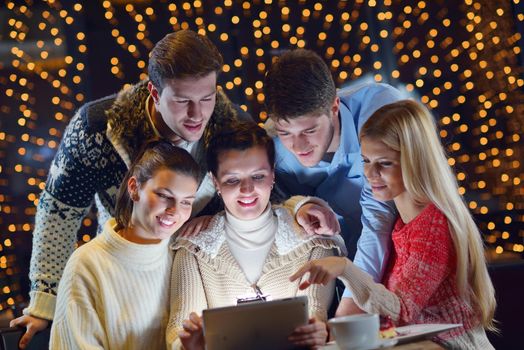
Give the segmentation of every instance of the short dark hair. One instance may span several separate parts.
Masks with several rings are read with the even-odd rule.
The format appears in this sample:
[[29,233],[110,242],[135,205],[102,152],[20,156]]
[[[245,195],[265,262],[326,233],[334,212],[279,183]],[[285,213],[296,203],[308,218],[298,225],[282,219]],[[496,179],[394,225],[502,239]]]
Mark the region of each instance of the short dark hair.
[[274,143],[271,137],[267,135],[266,131],[255,123],[246,121],[237,121],[222,128],[211,137],[207,151],[206,158],[209,171],[216,177],[218,170],[218,159],[221,153],[231,150],[244,150],[258,146],[263,147],[266,151],[269,163],[272,169],[274,168],[275,158],[275,148]]
[[132,176],[136,176],[138,184],[143,184],[153,177],[157,171],[164,169],[168,169],[193,178],[199,185],[202,180],[203,176],[201,169],[190,154],[183,149],[173,145],[169,142],[164,140],[155,140],[145,144],[136,158],[131,165],[122,182],[119,189],[116,200],[115,213],[115,219],[117,223],[117,229],[122,229],[128,227],[131,217],[133,206],[133,202],[128,193],[128,181]]
[[165,80],[177,78],[196,77],[202,77],[212,72],[219,72],[223,64],[223,60],[221,55],[216,47],[207,37],[190,30],[181,30],[176,32],[168,34],[155,45],[150,54],[148,69],[149,79],[158,90],[160,94],[164,86]]
[[304,49],[296,49],[282,54],[267,72],[264,83],[268,115],[273,118],[288,120],[308,114],[328,114],[331,106],[336,96],[336,88],[329,68],[319,55],[312,51]]

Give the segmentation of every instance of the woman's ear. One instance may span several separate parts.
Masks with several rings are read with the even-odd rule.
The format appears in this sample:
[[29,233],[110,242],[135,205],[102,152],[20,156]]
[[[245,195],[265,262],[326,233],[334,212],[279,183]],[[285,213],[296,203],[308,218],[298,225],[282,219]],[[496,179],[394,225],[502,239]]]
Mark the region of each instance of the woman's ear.
[[131,200],[135,202],[139,200],[138,192],[139,186],[138,182],[135,176],[131,176],[128,181],[127,184],[128,193]]
[[209,172],[209,176],[210,176],[214,185],[216,191],[219,196],[221,196],[220,189],[220,187],[218,181],[215,177],[211,172]]

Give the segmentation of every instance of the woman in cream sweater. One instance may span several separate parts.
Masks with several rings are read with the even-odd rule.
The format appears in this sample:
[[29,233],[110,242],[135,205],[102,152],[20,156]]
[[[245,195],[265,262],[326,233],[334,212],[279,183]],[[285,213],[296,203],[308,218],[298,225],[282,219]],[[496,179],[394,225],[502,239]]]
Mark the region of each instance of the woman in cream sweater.
[[201,315],[202,309],[235,305],[238,298],[262,293],[274,299],[304,295],[308,295],[311,323],[295,330],[290,339],[296,344],[302,346],[315,346],[324,344],[327,336],[326,326],[327,310],[333,295],[334,283],[329,283],[325,286],[316,286],[304,292],[299,290],[299,282],[290,282],[288,277],[297,268],[310,260],[338,254],[344,245],[338,236],[327,238],[307,235],[296,223],[290,211],[283,207],[271,205],[269,200],[274,181],[274,161],[275,155],[273,141],[263,130],[254,124],[240,124],[212,136],[207,155],[207,163],[217,190],[225,205],[225,211],[214,216],[206,229],[197,235],[178,237],[173,247],[176,252],[172,271],[171,290],[171,313],[167,333],[168,344],[174,348],[204,349]]
[[51,331],[50,349],[165,349],[165,331],[168,319],[169,276],[173,257],[168,247],[169,237],[190,217],[192,205],[201,177],[199,167],[188,152],[172,145],[166,141],[155,141],[148,144],[131,166],[123,181],[117,197],[115,218],[109,220],[101,234],[75,251],[68,261],[58,289],[56,310]]

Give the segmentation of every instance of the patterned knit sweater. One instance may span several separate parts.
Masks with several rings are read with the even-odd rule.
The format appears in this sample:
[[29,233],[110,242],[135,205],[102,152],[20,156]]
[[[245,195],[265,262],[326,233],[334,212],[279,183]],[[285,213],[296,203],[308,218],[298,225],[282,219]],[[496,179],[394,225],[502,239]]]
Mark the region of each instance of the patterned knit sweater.
[[165,331],[168,319],[169,278],[173,255],[168,247],[169,239],[156,244],[138,244],[127,241],[114,231],[115,219],[110,219],[100,235],[74,252],[67,264],[58,290],[56,311],[51,331],[50,348],[54,350],[79,349],[161,349],[165,347]]
[[[249,283],[243,271],[231,253],[225,238],[225,223],[224,214],[220,213],[213,218],[208,228],[195,237],[185,238],[179,237],[173,247],[176,251],[172,270],[171,289],[171,302],[170,318],[167,330],[167,339],[168,347],[178,349],[182,346],[176,332],[182,328],[182,321],[188,317],[191,311],[201,315],[203,309],[235,305],[238,297],[254,294],[253,284]],[[289,282],[289,276],[300,268],[307,261],[333,255],[345,249],[341,237],[325,238],[306,236],[303,230],[298,227],[287,209],[280,207],[274,207],[274,214],[277,218],[277,230],[274,241],[263,267],[261,275],[256,284],[264,294],[268,294],[274,299],[304,295],[308,295],[310,315],[322,321],[326,321],[328,308],[333,295],[334,282],[326,286],[315,285],[303,291],[298,290],[299,281]]]
[[[157,137],[146,113],[146,100],[149,95],[147,88],[147,81],[143,81],[129,89],[121,91],[118,95],[109,96],[87,104],[80,108],[68,125],[57,153],[51,165],[45,188],[40,196],[36,215],[30,271],[31,287],[31,302],[23,313],[47,319],[53,318],[57,287],[65,265],[75,247],[78,230],[84,217],[95,200],[98,211],[99,230],[114,213],[115,199],[117,191],[130,163],[143,143]],[[237,112],[224,94],[219,91],[214,111],[203,138],[198,142],[179,145],[189,151],[205,171],[204,141],[216,126],[222,123],[226,123],[237,116]],[[209,201],[214,192],[212,183],[208,177],[203,182],[197,194],[194,210],[194,215]]]
[[389,260],[388,269],[382,284],[374,283],[371,277],[354,265],[351,261],[347,261],[345,272],[341,278],[347,288],[351,289],[355,301],[360,308],[368,312],[391,316],[398,325],[433,323],[462,323],[462,327],[441,334],[433,339],[447,348],[456,349],[493,349],[489,341],[469,298],[460,296],[456,282],[456,256],[446,217],[439,209],[430,204],[414,219],[405,225],[398,217],[392,236],[393,242],[393,253]]

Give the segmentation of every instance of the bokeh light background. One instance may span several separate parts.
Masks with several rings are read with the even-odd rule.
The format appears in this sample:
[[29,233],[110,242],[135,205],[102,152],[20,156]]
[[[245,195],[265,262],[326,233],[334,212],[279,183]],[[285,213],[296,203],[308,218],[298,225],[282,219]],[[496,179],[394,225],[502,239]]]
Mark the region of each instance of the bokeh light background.
[[[490,259],[505,258],[521,259],[524,255],[524,195],[522,166],[523,156],[524,94],[522,38],[524,19],[521,0],[405,1],[401,0],[309,1],[260,0],[250,1],[121,1],[26,0],[22,1],[4,1],[0,7],[0,310],[26,300],[29,284],[27,278],[36,203],[46,180],[48,168],[61,139],[65,127],[77,108],[87,101],[111,94],[146,77],[148,53],[155,43],[167,33],[182,28],[190,28],[209,36],[223,54],[225,62],[219,83],[233,101],[262,121],[266,118],[264,107],[263,76],[273,58],[286,49],[301,47],[312,49],[325,58],[339,87],[365,80],[390,83],[419,99],[431,109],[437,119],[442,140],[449,155],[449,162],[455,169],[460,188],[482,231]],[[90,240],[96,230],[96,217],[93,212],[84,221],[78,240],[79,244]]]

